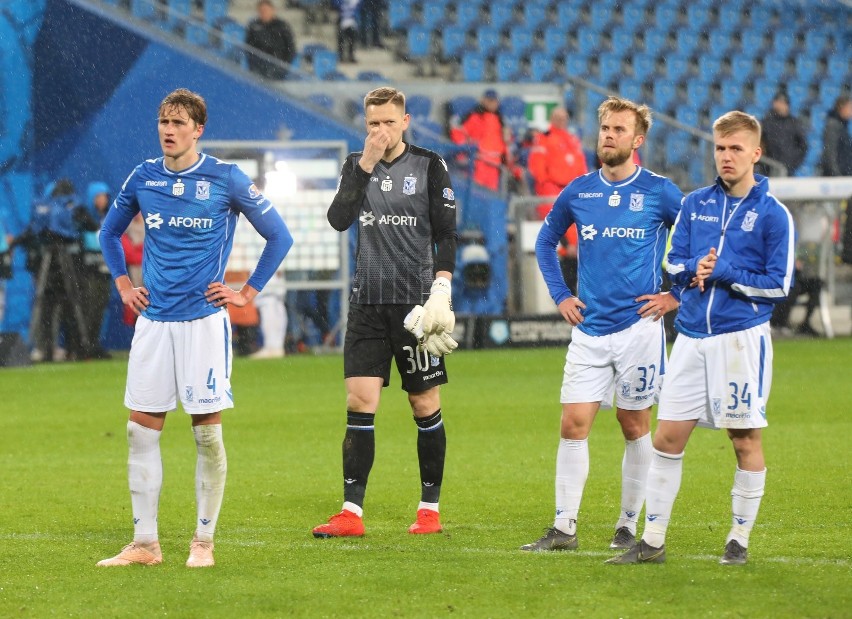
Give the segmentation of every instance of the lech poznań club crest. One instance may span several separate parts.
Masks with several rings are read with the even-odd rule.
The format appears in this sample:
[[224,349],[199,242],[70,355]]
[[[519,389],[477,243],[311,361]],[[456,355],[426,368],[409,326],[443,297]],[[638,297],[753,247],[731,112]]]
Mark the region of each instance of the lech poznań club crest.
[[185,189],[185,185],[179,178],[175,183],[172,188],[172,192],[174,196],[180,196],[184,194]]
[[630,199],[629,210],[638,212],[643,210],[644,202],[644,194],[640,194],[630,193]]
[[750,232],[753,230],[758,214],[755,210],[746,212],[744,220],[741,227],[742,231]]
[[405,177],[404,180],[403,190],[402,191],[404,195],[412,195],[415,193],[415,189],[417,178],[415,177]]
[[193,387],[191,386],[185,386],[185,400],[188,402],[192,402],[194,397],[193,391]]
[[199,200],[208,200],[210,196],[210,181],[197,181],[196,186],[196,193],[195,197]]
[[608,198],[608,205],[611,207],[615,207],[619,206],[621,201],[621,196],[617,193],[619,192],[616,192]]

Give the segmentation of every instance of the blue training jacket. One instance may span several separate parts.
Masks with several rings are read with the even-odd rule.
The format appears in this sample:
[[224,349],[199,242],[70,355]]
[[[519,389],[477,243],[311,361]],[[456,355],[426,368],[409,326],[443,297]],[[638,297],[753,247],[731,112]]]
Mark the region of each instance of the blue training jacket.
[[[768,178],[755,174],[757,183],[744,199],[734,198],[727,195],[719,178],[714,185],[696,190],[687,196],[673,229],[672,246],[667,259],[667,270],[675,284],[684,286],[675,326],[679,332],[698,338],[744,330],[768,321],[775,305],[787,297],[792,282],[795,258],[795,234],[793,220],[787,208],[768,191]],[[716,247],[718,259],[712,275],[705,283],[704,293],[689,285],[695,276],[698,261]]]

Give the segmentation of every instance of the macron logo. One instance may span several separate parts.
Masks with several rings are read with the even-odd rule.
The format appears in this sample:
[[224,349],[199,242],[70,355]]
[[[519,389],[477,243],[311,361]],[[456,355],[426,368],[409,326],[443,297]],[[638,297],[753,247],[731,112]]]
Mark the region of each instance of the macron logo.
[[146,216],[145,222],[149,229],[155,228],[159,229],[163,221],[163,220],[159,213],[154,213]]

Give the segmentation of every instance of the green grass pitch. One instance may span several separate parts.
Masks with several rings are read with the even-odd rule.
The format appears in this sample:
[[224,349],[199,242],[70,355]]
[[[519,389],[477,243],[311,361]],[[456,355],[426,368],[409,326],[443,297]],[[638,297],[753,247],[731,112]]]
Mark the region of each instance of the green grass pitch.
[[517,550],[552,522],[554,461],[559,419],[558,397],[564,349],[458,352],[448,360],[451,382],[441,392],[448,437],[448,458],[441,505],[445,534],[419,537],[407,534],[419,497],[416,433],[397,375],[385,392],[377,419],[377,454],[365,505],[366,537],[353,540],[314,540],[309,530],[340,509],[341,497],[340,447],[346,418],[340,356],[299,356],[273,361],[236,360],[234,371],[235,410],[226,413],[224,432],[229,459],[229,478],[217,536],[216,568],[192,571],[183,566],[194,524],[194,445],[185,414],[170,414],[162,440],[165,480],[159,508],[163,566],[96,569],[96,560],[115,554],[133,535],[126,477],[125,411],[122,407],[125,361],[46,365],[0,372],[0,617],[564,617],[852,617],[852,490],[850,468],[852,340],[828,341],[780,341],[775,344],[775,372],[764,442],[768,465],[767,489],[744,568],[717,565],[730,521],[730,491],[736,461],[724,433],[698,429],[687,449],[682,488],[669,531],[666,565],[604,566],[618,508],[622,443],[613,414],[602,411],[590,437],[592,465],[580,516],[578,552],[530,555]]

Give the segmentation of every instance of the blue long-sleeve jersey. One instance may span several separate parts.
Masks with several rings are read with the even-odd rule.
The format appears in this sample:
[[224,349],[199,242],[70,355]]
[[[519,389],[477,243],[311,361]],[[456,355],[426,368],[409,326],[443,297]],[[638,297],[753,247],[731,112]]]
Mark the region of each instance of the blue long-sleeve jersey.
[[141,313],[149,319],[160,321],[182,321],[198,319],[219,311],[204,296],[209,284],[215,281],[222,281],[232,246],[237,218],[241,212],[267,242],[254,272],[247,283],[259,292],[270,279],[293,243],[292,236],[277,211],[236,165],[202,154],[199,160],[187,170],[175,172],[165,167],[163,158],[148,160],[138,166],[127,179],[104,220],[100,236],[104,258],[114,278],[128,274],[120,238],[135,215],[141,212],[145,222],[145,236],[142,268],[144,285],[148,289],[150,305]]
[[623,330],[639,320],[637,296],[659,292],[662,284],[662,266],[668,231],[675,221],[684,195],[669,179],[640,167],[627,179],[617,183],[607,181],[600,170],[578,177],[561,192],[545,220],[537,238],[535,250],[538,264],[552,298],[557,305],[572,295],[562,276],[555,250],[557,244],[572,223],[576,223],[578,230],[579,281],[577,295],[587,306],[583,312],[584,320],[578,327],[582,332],[595,336],[606,335]]
[[[770,319],[774,305],[786,299],[792,282],[795,259],[795,234],[793,220],[787,208],[768,191],[768,179],[755,174],[757,183],[743,199],[727,196],[719,178],[714,185],[696,190],[687,197],[674,229],[667,269],[674,282],[684,287],[675,326],[680,332],[693,337],[705,337],[742,330],[764,323]],[[689,287],[696,273],[697,264],[714,246],[717,250],[718,260],[702,294],[697,287]]]

